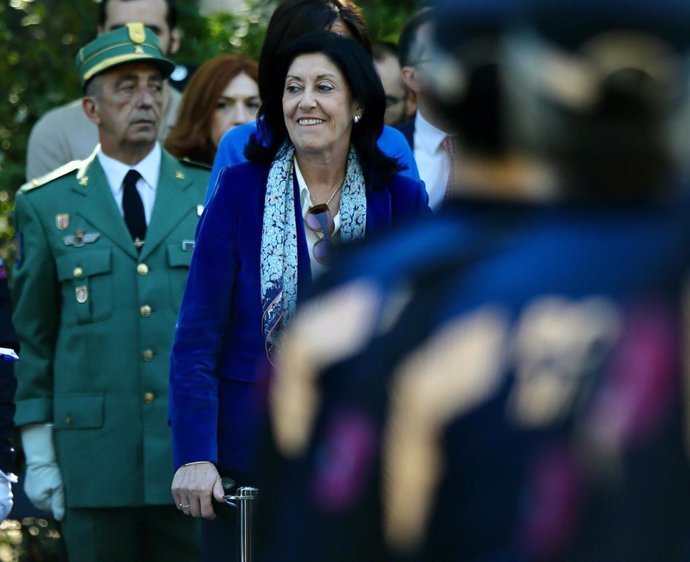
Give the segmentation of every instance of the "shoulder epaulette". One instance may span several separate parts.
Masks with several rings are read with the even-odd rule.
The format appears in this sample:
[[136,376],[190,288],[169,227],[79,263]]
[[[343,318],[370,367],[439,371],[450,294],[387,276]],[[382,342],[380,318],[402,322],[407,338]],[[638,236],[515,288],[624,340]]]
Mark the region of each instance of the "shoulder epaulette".
[[47,184],[76,170],[81,166],[82,162],[81,160],[74,160],[67,163],[44,175],[29,181],[20,187],[20,191],[28,191]]
[[186,157],[179,160],[180,163],[186,166],[198,168],[209,171],[212,169],[212,166],[208,164],[192,160]]

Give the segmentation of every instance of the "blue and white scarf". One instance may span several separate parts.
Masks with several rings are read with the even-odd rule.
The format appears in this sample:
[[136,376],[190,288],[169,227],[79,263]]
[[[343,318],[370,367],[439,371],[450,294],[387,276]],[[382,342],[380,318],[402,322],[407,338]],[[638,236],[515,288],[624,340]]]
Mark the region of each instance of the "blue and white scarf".
[[[279,151],[271,166],[268,176],[263,219],[260,262],[262,318],[262,328],[267,356],[271,359],[280,337],[294,314],[297,301],[298,267],[297,228],[295,221],[294,158],[295,147],[287,141]],[[351,147],[348,155],[346,175],[340,198],[340,239],[344,242],[364,238],[366,225],[366,189],[359,158],[355,150]]]

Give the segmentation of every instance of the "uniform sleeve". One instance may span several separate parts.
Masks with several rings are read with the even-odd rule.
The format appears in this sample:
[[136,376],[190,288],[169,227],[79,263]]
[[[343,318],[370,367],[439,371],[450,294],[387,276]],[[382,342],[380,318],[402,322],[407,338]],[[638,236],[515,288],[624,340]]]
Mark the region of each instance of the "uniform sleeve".
[[60,299],[59,287],[54,262],[44,230],[35,208],[26,194],[18,193],[15,204],[15,224],[18,237],[18,257],[14,270],[14,289],[15,311],[12,319],[21,347],[21,358],[16,365],[18,384],[16,400],[17,408],[15,421],[18,426],[30,423],[52,422],[53,371],[55,350],[59,319]]
[[401,175],[408,177],[414,180],[420,181],[419,172],[415,161],[413,152],[403,134],[395,128],[388,126],[384,126],[382,133],[378,140],[378,147],[386,156],[396,159],[404,169],[400,171]]
[[173,458],[175,469],[188,462],[199,461],[217,462],[218,383],[216,366],[220,349],[230,321],[232,296],[238,264],[236,233],[237,229],[238,204],[233,198],[229,168],[220,173],[219,184],[229,182],[228,186],[223,185],[203,214],[197,229],[196,244],[182,301],[171,356],[170,395],[170,419],[173,441]]
[[257,129],[255,123],[247,123],[228,130],[222,137],[215,157],[207,191],[205,199],[205,205],[208,204],[217,187],[218,178],[222,169],[226,167],[245,162],[244,150],[251,136]]

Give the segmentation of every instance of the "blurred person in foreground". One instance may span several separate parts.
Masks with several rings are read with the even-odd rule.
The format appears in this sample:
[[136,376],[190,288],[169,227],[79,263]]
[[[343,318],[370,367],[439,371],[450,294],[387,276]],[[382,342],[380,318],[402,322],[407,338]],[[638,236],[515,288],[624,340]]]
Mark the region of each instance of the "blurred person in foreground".
[[225,132],[239,125],[255,120],[260,104],[258,88],[258,64],[250,58],[238,55],[220,55],[205,62],[194,74],[185,89],[180,106],[178,118],[165,143],[165,149],[178,158],[185,158],[211,166],[220,140]]
[[[307,33],[319,30],[327,30],[356,40],[371,54],[371,42],[364,17],[360,8],[351,0],[281,0],[270,19],[259,59],[259,89],[262,100],[268,94],[267,89],[272,84],[277,53],[295,39]],[[265,146],[271,145],[270,131],[258,120],[236,128],[224,135],[218,148],[205,201],[210,199],[217,187],[219,174],[224,167],[247,161],[245,150],[251,137],[256,133],[258,140]],[[419,178],[413,155],[402,135],[392,127],[384,126],[378,139],[378,146],[385,155],[400,162],[402,174],[416,180]]]
[[377,41],[372,44],[372,54],[375,66],[380,77],[386,94],[386,112],[384,118],[384,124],[394,126],[399,125],[413,117],[416,107],[414,96],[403,81],[398,57],[397,46],[391,42]]
[[13,273],[15,298],[14,324],[22,347],[17,369],[18,382],[16,424],[20,428],[27,469],[24,487],[31,502],[60,520],[70,562],[194,561],[199,556],[199,528],[173,506],[168,487],[172,462],[170,432],[167,422],[169,356],[177,313],[190,262],[208,171],[176,159],[161,149],[156,136],[162,120],[164,81],[175,65],[164,56],[154,33],[140,23],[131,23],[102,35],[80,49],[75,62],[84,92],[83,111],[97,127],[100,142],[90,158],[67,165],[20,188],[14,203],[18,253]]
[[438,107],[459,129],[463,159],[452,200],[437,216],[345,258],[317,297],[303,304],[282,344],[270,396],[273,449],[265,461],[258,560],[308,560],[657,562],[687,560],[690,484],[683,416],[690,258],[687,191],[680,171],[687,162],[688,75],[690,6],[669,0],[653,6],[633,0],[540,1],[529,5],[528,24],[513,28],[525,3],[513,0],[437,1],[437,68],[430,73]]
[[[91,154],[98,143],[98,128],[84,115],[81,98],[73,101],[49,111],[38,120],[31,130],[27,147],[26,176],[27,181],[38,178],[71,161],[85,159]],[[181,35],[177,27],[177,11],[175,0],[102,0],[98,5],[98,35],[123,27],[127,22],[141,22],[154,31],[166,56],[172,56],[179,50]],[[158,134],[160,140],[164,139],[175,122],[181,95],[165,81],[163,96],[163,119]]]
[[[14,450],[12,440],[14,429],[14,416],[16,408],[14,401],[17,383],[15,378],[13,357],[4,355],[0,356],[0,523],[8,516],[12,508],[13,503],[12,484],[16,483]],[[18,344],[11,320],[12,308],[9,294],[7,269],[4,263],[0,258],[0,347],[14,350],[18,350]]]
[[272,136],[268,147],[254,136],[247,151],[250,162],[223,169],[219,178],[219,188],[202,217],[192,264],[178,322],[171,364],[171,416],[176,473],[171,488],[177,503],[191,506],[184,512],[203,519],[205,560],[227,560],[230,537],[236,531],[228,518],[212,521],[216,515],[212,500],[222,500],[221,475],[233,478],[238,485],[256,485],[255,430],[260,420],[261,369],[272,356],[301,296],[331,262],[334,244],[356,241],[429,212],[422,184],[399,174],[399,163],[385,156],[375,144],[383,125],[385,94],[367,51],[358,43],[324,30],[298,38],[274,61],[272,81],[265,90],[260,117]]

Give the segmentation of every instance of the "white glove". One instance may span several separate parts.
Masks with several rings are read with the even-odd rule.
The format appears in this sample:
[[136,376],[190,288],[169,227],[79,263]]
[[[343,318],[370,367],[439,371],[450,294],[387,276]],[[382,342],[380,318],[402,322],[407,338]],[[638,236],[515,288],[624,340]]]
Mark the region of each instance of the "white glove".
[[52,513],[54,518],[59,521],[64,518],[64,492],[61,474],[56,461],[56,456],[53,441],[53,424],[34,424],[22,427],[21,432],[22,443],[26,460],[26,473],[24,487],[27,496],[33,505],[42,510]]
[[0,522],[4,521],[10,512],[13,504],[12,483],[17,483],[17,477],[13,474],[6,474],[4,471],[0,470]]

